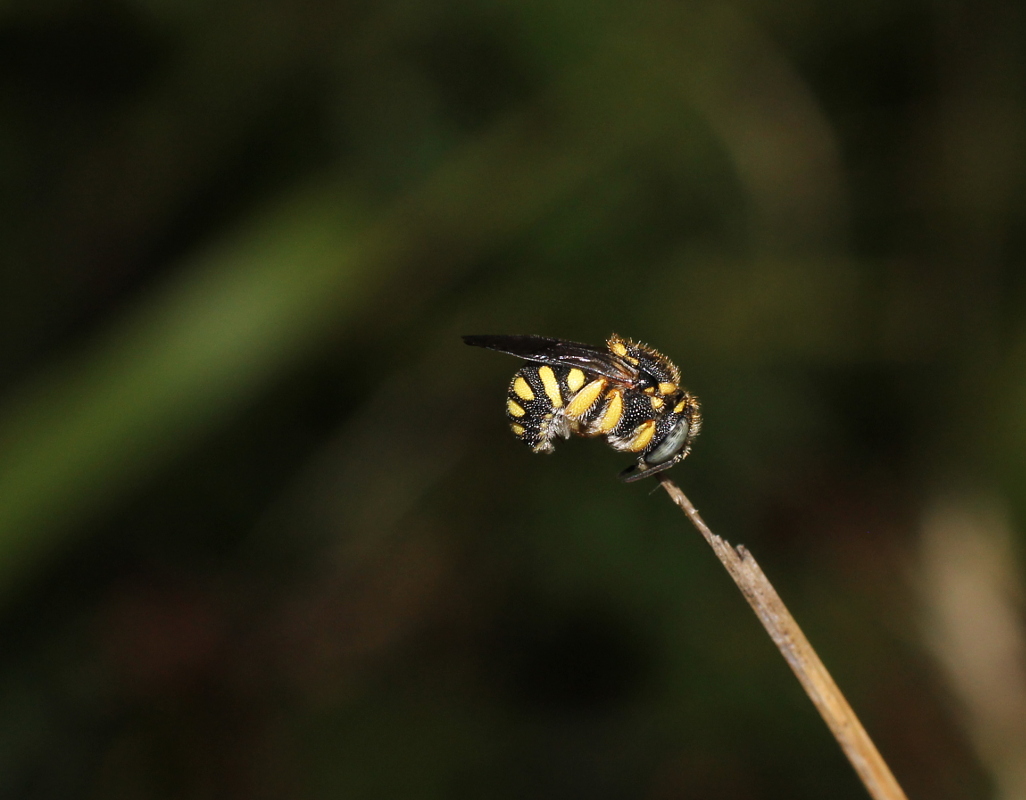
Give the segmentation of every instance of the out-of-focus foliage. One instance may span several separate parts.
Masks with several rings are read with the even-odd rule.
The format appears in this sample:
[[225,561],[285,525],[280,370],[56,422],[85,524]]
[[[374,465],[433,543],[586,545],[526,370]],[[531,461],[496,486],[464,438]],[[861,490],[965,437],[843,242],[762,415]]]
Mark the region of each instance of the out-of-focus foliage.
[[502,397],[516,360],[461,345],[459,333],[537,333],[599,343],[612,331],[652,343],[679,363],[708,420],[692,456],[673,472],[717,532],[756,551],[912,798],[1015,798],[1026,790],[1026,649],[1019,601],[1026,476],[1026,186],[1026,14],[1012,3],[763,3],[463,1],[7,2],[0,6],[0,796],[35,798],[862,798],[863,789],[718,563],[664,497],[613,478],[628,461],[594,441],[563,443],[552,457],[531,456],[506,430]]

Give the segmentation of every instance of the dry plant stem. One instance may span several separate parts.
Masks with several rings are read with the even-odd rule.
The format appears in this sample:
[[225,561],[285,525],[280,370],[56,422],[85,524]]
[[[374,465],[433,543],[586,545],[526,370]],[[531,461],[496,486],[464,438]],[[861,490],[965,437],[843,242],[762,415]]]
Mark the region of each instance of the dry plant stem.
[[770,582],[749,552],[742,545],[735,548],[712,532],[699,515],[697,510],[676,484],[665,476],[661,476],[661,484],[675,503],[682,509],[709,544],[728,571],[796,675],[829,727],[872,798],[876,800],[907,800],[906,796],[845,698]]

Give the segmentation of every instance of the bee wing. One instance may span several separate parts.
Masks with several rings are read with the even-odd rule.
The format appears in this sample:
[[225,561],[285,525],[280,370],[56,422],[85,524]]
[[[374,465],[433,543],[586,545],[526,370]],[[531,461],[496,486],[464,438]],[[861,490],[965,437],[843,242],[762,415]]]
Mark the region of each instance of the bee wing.
[[630,387],[638,381],[640,373],[636,367],[608,350],[581,343],[532,335],[464,335],[463,339],[466,344],[491,349],[519,357],[525,360],[557,366],[571,366],[595,373]]

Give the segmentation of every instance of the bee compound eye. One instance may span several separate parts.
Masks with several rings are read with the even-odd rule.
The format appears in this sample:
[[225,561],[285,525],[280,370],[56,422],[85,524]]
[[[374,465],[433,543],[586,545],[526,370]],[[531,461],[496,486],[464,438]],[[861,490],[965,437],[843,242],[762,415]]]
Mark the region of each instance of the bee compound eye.
[[673,459],[684,447],[690,431],[690,425],[687,417],[681,417],[662,442],[643,459],[648,465],[656,465]]

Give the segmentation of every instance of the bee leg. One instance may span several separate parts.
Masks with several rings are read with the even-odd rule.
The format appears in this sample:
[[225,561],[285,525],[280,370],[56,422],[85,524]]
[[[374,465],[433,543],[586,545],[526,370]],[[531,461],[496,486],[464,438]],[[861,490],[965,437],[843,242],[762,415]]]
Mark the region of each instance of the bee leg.
[[646,465],[641,460],[636,464],[629,467],[619,473],[618,478],[622,481],[626,483],[637,481],[668,469],[678,463],[679,459],[675,459],[667,462],[650,466]]

